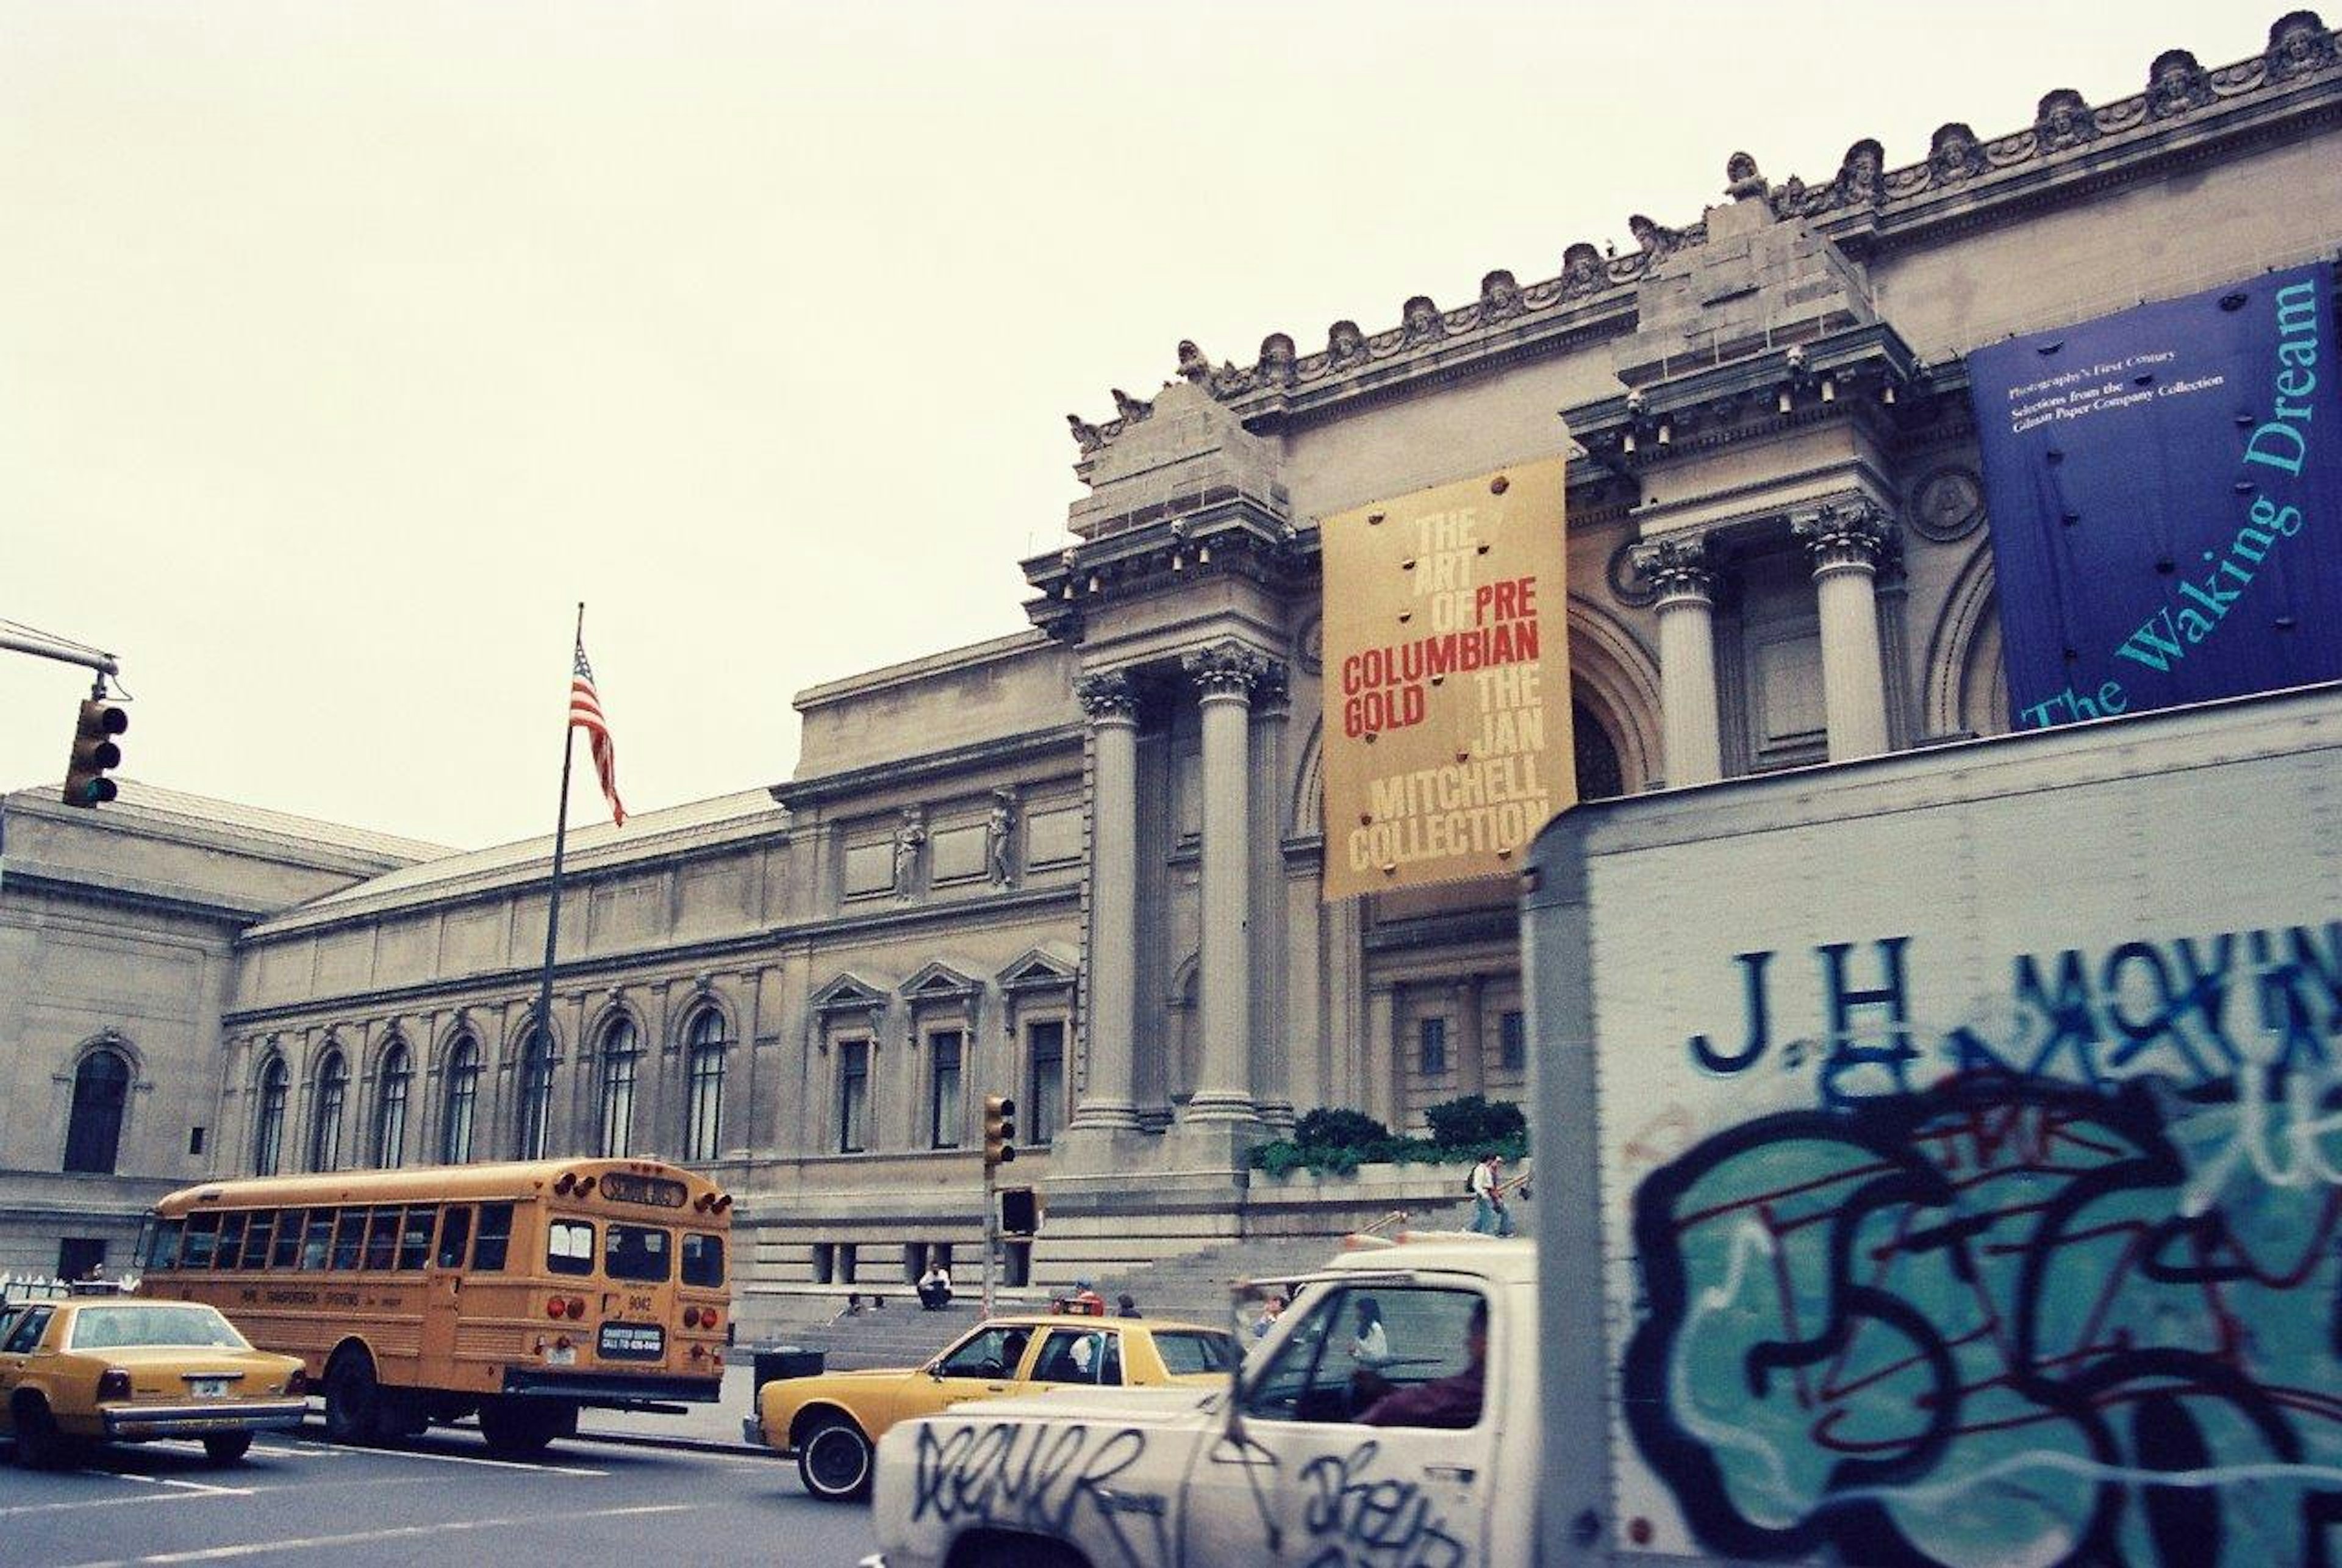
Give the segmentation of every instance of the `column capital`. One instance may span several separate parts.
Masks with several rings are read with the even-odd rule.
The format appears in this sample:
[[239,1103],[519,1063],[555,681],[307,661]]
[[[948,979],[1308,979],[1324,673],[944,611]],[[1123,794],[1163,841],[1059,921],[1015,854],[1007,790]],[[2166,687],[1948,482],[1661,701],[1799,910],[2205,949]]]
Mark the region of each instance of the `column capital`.
[[1238,641],[1228,639],[1183,655],[1182,668],[1204,697],[1230,696],[1249,702],[1256,690],[1282,689],[1284,667]]
[[1807,548],[1817,578],[1845,571],[1872,575],[1892,554],[1895,543],[1895,527],[1887,514],[1868,499],[1852,498],[1823,504],[1812,511],[1792,515],[1792,535]]
[[1092,724],[1117,721],[1129,722],[1136,718],[1136,693],[1129,675],[1120,671],[1088,672],[1077,677],[1073,687],[1076,698]]
[[1631,546],[1628,558],[1633,570],[1654,585],[1656,603],[1663,606],[1671,600],[1691,600],[1713,607],[1717,584],[1717,559],[1704,535],[1693,534],[1663,537]]

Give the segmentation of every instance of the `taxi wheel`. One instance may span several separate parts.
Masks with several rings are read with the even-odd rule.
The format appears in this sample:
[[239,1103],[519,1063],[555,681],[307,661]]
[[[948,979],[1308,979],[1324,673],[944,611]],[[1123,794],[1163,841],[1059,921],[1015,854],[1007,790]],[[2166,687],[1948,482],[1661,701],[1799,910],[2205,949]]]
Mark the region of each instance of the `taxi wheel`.
[[202,1443],[208,1462],[215,1465],[225,1465],[236,1463],[244,1458],[252,1446],[253,1437],[249,1432],[209,1435],[203,1438]]
[[798,1443],[798,1468],[805,1491],[824,1501],[854,1501],[867,1495],[871,1484],[874,1453],[867,1436],[849,1419],[833,1414],[817,1420]]
[[379,1434],[379,1387],[370,1356],[364,1350],[351,1349],[335,1357],[326,1373],[325,1397],[327,1434],[335,1443],[365,1444],[376,1441]]
[[28,1394],[16,1400],[12,1412],[16,1455],[19,1463],[29,1469],[46,1470],[61,1467],[70,1456],[71,1445],[44,1401]]

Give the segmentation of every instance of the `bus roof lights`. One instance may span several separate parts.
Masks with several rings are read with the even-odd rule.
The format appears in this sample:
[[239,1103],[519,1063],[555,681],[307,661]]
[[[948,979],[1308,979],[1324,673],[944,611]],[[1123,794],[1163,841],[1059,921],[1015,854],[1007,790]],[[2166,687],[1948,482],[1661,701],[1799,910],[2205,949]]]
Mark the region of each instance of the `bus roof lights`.
[[553,1190],[556,1195],[566,1195],[571,1192],[575,1181],[574,1173],[564,1172],[554,1183]]

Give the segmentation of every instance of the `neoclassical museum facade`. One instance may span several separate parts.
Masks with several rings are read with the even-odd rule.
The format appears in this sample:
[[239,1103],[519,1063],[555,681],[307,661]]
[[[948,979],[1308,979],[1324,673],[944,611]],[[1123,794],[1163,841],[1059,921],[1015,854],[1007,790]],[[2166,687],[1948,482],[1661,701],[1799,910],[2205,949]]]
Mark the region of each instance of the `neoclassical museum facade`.
[[[1269,335],[1242,365],[1185,343],[1162,389],[1070,425],[1083,483],[1064,547],[1025,562],[1029,630],[801,692],[802,761],[790,781],[571,835],[550,1050],[525,1049],[545,934],[549,842],[462,854],[138,787],[97,813],[65,809],[49,788],[10,794],[0,914],[0,1271],[123,1260],[151,1194],[204,1174],[611,1150],[705,1165],[738,1193],[744,1307],[901,1275],[926,1246],[974,1247],[981,1227],[978,1102],[1014,1094],[1026,1144],[1013,1171],[1047,1206],[1031,1270],[1049,1281],[1244,1233],[1342,1221],[1245,1170],[1248,1149],[1314,1106],[1353,1106],[1402,1127],[1458,1094],[1522,1100],[1536,1046],[1523,1021],[1514,891],[1506,878],[1323,902],[1320,867],[1349,825],[1323,820],[1321,771],[1320,517],[1513,462],[1566,454],[1567,633],[1578,789],[1586,797],[1696,784],[2007,730],[1993,563],[1963,356],[1983,344],[2337,254],[2342,246],[2342,61],[2319,18],[2298,11],[2274,24],[2265,52],[2209,69],[2178,48],[2144,64],[2139,92],[2104,104],[2049,90],[2030,125],[1941,128],[1916,163],[1857,138],[1837,168],[1777,181],[1736,155],[1716,194],[1656,193],[1627,250],[1557,235],[1550,276],[1487,273],[1474,300],[1406,299],[1391,325]],[[1782,866],[1777,888],[1717,889],[1717,897],[1825,896],[1824,868]]]

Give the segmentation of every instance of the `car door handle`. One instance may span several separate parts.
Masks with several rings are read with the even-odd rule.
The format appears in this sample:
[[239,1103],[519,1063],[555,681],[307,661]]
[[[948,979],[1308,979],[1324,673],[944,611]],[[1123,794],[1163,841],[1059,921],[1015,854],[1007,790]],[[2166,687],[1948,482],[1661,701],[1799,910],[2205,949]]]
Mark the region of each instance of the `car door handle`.
[[1425,1473],[1427,1478],[1461,1483],[1468,1483],[1476,1477],[1475,1468],[1460,1465],[1433,1464],[1425,1466]]
[[990,1383],[986,1385],[988,1393],[1005,1393],[1009,1391],[1009,1385],[1006,1383]]

